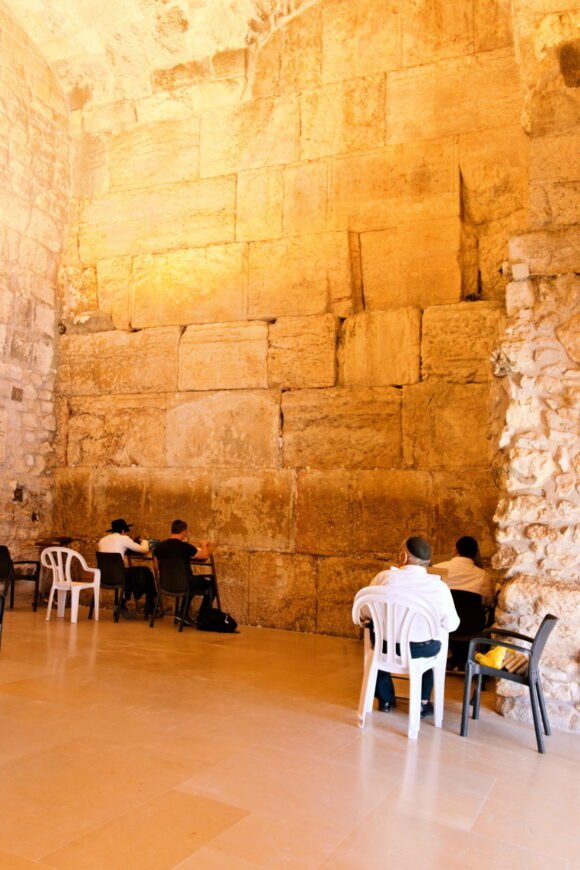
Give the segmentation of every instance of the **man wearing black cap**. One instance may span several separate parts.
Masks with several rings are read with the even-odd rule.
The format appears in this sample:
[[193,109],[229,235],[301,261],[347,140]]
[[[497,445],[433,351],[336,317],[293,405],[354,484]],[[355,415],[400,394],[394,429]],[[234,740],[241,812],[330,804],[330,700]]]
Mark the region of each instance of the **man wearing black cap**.
[[[450,591],[440,577],[426,573],[433,553],[427,541],[420,537],[413,536],[404,540],[399,553],[398,566],[379,573],[373,580],[371,585],[386,585],[408,599],[410,605],[416,603],[426,603],[432,606],[438,614],[442,628],[448,631],[454,631],[459,625],[459,620]],[[440,641],[431,638],[424,620],[416,620],[411,629],[413,638],[410,643],[411,657],[416,658],[426,658],[436,655],[442,647]],[[379,703],[379,711],[388,712],[396,705],[395,694],[391,674],[379,670],[375,693]],[[433,672],[431,668],[423,674],[421,693],[421,717],[433,714],[433,706],[430,700],[433,684]]]
[[[97,550],[102,553],[118,553],[124,558],[127,551],[144,554],[149,551],[149,541],[139,539],[134,541],[129,534],[132,524],[128,524],[123,518],[112,520],[111,526],[106,535],[100,539],[97,545]],[[152,573],[149,570],[150,582],[145,584],[150,588],[145,589],[148,610],[152,605],[155,595],[155,587]],[[124,598],[125,602],[129,600],[134,590],[130,570],[126,569],[125,591]],[[127,610],[126,604],[121,612],[125,618],[134,618],[135,614]]]

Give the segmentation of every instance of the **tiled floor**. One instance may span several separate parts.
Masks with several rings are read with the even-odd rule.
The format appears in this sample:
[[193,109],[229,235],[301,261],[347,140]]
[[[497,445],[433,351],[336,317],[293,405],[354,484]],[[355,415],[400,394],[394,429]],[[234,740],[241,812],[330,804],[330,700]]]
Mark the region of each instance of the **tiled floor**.
[[31,613],[25,600],[6,614],[0,665],[0,869],[5,870],[45,867],[73,870],[121,868],[125,870],[284,868],[425,868],[573,869],[580,867],[577,829],[580,816],[580,738],[558,733],[548,739],[547,756],[537,754],[532,727],[504,720],[491,711],[491,696],[466,740],[458,737],[461,679],[448,678],[445,726],[441,732],[425,721],[417,743],[407,741],[405,704],[389,715],[373,713],[362,732],[356,725],[355,711],[361,673],[361,645],[350,640],[246,628],[237,636],[207,635],[188,628],[180,636],[167,616],[152,631],[143,621],[114,624],[108,611],[97,625],[88,621],[84,610],[77,625]]

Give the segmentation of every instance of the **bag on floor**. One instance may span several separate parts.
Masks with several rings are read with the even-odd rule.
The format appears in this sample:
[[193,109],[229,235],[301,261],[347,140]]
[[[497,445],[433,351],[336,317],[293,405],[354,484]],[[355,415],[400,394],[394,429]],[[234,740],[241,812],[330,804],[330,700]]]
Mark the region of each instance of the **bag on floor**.
[[234,633],[237,629],[237,622],[231,615],[217,608],[207,609],[205,613],[199,615],[197,621],[197,628],[202,631],[209,631],[223,633]]

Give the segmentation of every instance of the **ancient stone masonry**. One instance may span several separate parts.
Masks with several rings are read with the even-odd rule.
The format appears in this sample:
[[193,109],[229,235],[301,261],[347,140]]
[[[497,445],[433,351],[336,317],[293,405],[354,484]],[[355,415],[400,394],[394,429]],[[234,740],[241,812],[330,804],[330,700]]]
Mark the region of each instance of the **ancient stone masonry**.
[[52,442],[56,426],[54,403],[55,281],[67,213],[69,145],[67,109],[59,82],[33,44],[0,2],[0,39],[2,59],[0,70],[0,541],[10,546],[14,557],[36,556],[33,540],[51,527],[51,489],[49,474],[53,463]]

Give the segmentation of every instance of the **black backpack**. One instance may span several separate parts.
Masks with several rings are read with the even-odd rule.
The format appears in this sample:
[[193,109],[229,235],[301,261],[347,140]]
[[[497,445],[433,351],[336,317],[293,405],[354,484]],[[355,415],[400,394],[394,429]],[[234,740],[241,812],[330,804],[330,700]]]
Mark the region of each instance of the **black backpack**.
[[208,609],[208,610],[197,618],[197,628],[202,631],[209,631],[223,633],[232,633],[237,631],[237,622],[231,615],[217,608]]

